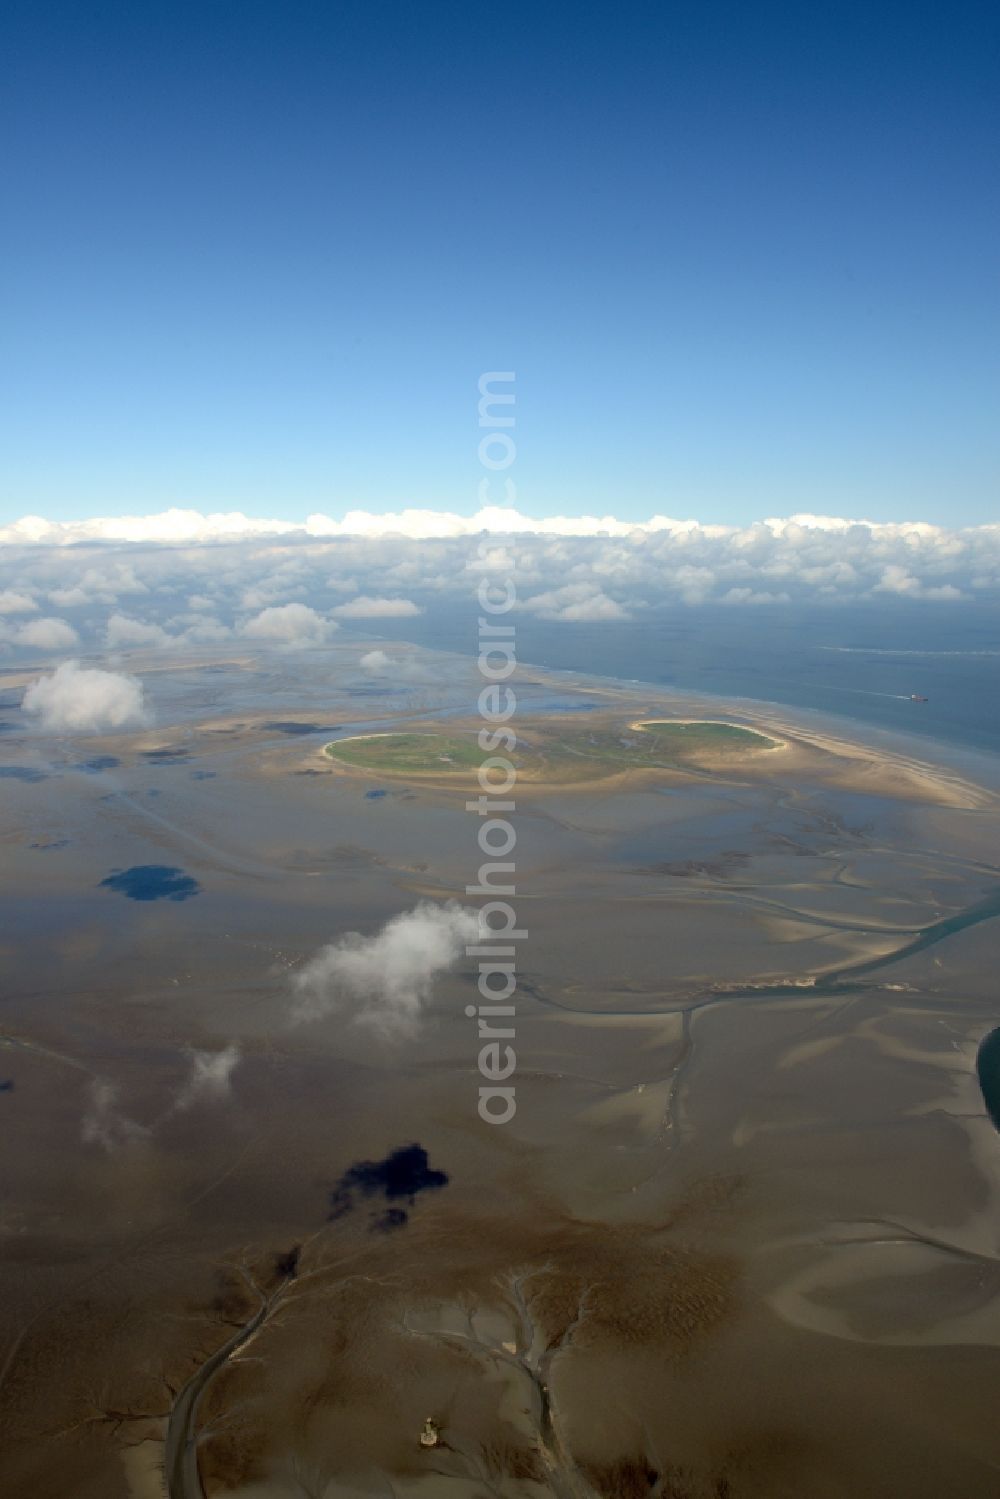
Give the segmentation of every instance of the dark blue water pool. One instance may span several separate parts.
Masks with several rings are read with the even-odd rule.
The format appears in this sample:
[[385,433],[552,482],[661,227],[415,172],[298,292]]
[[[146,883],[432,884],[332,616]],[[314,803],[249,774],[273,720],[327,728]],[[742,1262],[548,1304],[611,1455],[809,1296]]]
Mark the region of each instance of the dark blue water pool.
[[141,865],[114,872],[100,882],[101,886],[122,894],[131,900],[147,902],[164,899],[176,902],[182,902],[198,894],[201,888],[196,880],[177,867],[156,865]]

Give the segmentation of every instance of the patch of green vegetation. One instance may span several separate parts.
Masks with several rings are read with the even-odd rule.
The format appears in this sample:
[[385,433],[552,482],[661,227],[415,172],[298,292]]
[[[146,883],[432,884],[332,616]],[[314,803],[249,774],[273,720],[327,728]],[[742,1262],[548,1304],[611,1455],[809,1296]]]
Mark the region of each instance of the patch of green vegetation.
[[[529,783],[570,784],[638,768],[683,768],[707,756],[740,759],[748,753],[776,747],[774,741],[753,730],[718,722],[653,721],[641,727],[602,729],[567,723],[565,733],[557,724],[527,725],[514,757],[520,775]],[[474,771],[484,760],[474,731],[464,735],[429,732],[367,735],[326,744],[324,754],[345,765],[383,774],[443,776]]]
[[476,768],[483,759],[475,735],[462,736],[427,733],[400,733],[361,736],[327,744],[323,752],[330,758],[351,766],[389,773],[416,774],[440,774]]
[[641,727],[577,732],[571,737],[552,738],[544,747],[545,759],[559,766],[561,779],[582,779],[603,769],[607,773],[633,768],[655,767],[676,768],[696,763],[706,756],[738,759],[751,752],[776,748],[776,742],[755,731],[728,724],[712,722],[683,723],[674,721],[657,721]]
[[776,742],[758,731],[725,722],[707,721],[684,722],[651,720],[643,724],[637,732],[648,738],[657,753],[672,752],[688,755],[702,753],[739,752],[777,748]]

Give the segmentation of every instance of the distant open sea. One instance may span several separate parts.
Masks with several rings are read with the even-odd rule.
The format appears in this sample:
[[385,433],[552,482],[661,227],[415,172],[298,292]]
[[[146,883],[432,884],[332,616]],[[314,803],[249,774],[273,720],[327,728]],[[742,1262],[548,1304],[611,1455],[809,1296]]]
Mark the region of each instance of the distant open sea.
[[[904,601],[855,607],[647,608],[629,622],[594,624],[549,622],[521,614],[516,615],[518,652],[522,661],[539,666],[811,709],[899,734],[920,736],[966,749],[1000,756],[1000,611],[958,604]],[[474,653],[478,617],[474,602],[464,610],[428,599],[422,617],[391,622],[392,636],[437,649]],[[910,701],[911,693],[927,697],[926,704]]]

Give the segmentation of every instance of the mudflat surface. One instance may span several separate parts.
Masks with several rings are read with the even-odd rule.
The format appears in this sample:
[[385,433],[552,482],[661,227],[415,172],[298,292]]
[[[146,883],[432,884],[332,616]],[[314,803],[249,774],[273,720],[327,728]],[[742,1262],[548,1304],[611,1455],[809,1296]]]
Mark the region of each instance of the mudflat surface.
[[[158,707],[155,729],[98,739],[44,738],[7,712],[0,876],[8,919],[0,950],[0,1102],[3,1130],[0,1492],[81,1499],[342,1496],[672,1496],[676,1499],[993,1499],[1000,1475],[995,1405],[1000,1335],[997,1194],[1000,1142],[978,1087],[977,1050],[998,1021],[995,970],[1000,810],[993,791],[925,758],[839,738],[781,711],[524,673],[515,727],[525,740],[517,814],[517,910],[525,928],[517,998],[518,1115],[500,1129],[479,1120],[474,966],[465,962],[436,981],[418,1030],[393,1040],[335,1014],[303,1024],[295,1012],[293,975],[324,945],[352,931],[368,934],[421,899],[462,901],[481,861],[463,773],[358,761],[346,748],[372,735],[472,737],[478,684],[472,664],[399,645],[393,680],[374,684],[357,665],[363,646],[342,645],[308,658],[136,658]],[[717,722],[766,736],[771,750],[712,734],[655,764],[631,758],[641,723]],[[575,748],[601,764],[558,777]],[[438,1444],[418,1441],[430,1417]]]

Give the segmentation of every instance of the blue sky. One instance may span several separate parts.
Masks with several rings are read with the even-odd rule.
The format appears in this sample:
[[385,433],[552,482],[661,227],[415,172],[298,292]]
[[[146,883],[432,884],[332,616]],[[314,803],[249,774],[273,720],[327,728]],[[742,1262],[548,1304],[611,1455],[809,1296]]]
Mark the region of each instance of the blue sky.
[[476,380],[482,368],[517,369],[520,508],[532,514],[598,512],[638,519],[657,511],[728,523],[801,510],[969,524],[997,519],[998,13],[988,4],[547,4],[229,3],[8,2],[1,32],[5,229],[0,456],[0,519],[33,512],[60,519],[188,506],[281,517],[416,505],[475,510]]

